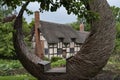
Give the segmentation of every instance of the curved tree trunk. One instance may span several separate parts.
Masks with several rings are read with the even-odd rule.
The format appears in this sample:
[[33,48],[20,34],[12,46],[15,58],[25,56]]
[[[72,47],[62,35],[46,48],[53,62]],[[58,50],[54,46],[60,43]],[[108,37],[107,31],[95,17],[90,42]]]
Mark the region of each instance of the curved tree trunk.
[[100,19],[95,21],[94,19],[92,22],[92,28],[91,32],[89,36],[82,47],[80,51],[80,52],[71,59],[68,62],[68,67],[72,76],[73,73],[75,73],[75,77],[87,78],[95,76],[106,64],[108,59],[109,59],[110,55],[111,54],[114,47],[115,33],[115,21],[114,21],[112,13],[108,4],[106,0],[90,0],[89,4],[90,6],[90,10],[94,12],[97,12],[99,15]]
[[107,4],[106,0],[91,0],[91,2],[89,3],[91,11],[98,12],[100,16],[100,19],[97,21],[93,21],[91,34],[89,36],[85,42],[85,43],[81,49],[81,51],[73,57],[68,60],[67,63],[67,73],[61,74],[51,73],[53,74],[46,74],[42,69],[42,68],[38,63],[42,61],[42,60],[38,58],[35,54],[31,53],[27,48],[23,40],[22,27],[22,16],[25,9],[29,2],[28,2],[25,4],[23,6],[18,16],[15,21],[14,25],[14,29],[16,30],[13,34],[13,41],[16,52],[17,55],[22,64],[26,69],[27,71],[40,80],[83,80],[88,79],[95,76],[105,65],[111,53],[114,46],[115,32],[115,22],[113,18],[112,13],[110,9],[108,4]]

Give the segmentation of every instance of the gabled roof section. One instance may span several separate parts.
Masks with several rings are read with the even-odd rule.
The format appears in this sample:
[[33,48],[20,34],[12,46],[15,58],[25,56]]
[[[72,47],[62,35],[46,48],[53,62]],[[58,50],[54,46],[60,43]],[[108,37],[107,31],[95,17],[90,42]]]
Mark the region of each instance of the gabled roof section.
[[78,35],[76,32],[71,26],[63,24],[53,23],[52,22],[40,21],[41,27],[40,31],[41,31],[43,35],[46,39],[48,42],[49,43],[57,43],[61,40],[58,39],[62,38],[64,43],[70,43],[72,38],[76,38],[75,39],[79,36]]
[[78,38],[76,39],[76,43],[80,43],[80,44],[84,43],[87,37],[89,36],[90,32],[82,31],[76,31],[78,34]]

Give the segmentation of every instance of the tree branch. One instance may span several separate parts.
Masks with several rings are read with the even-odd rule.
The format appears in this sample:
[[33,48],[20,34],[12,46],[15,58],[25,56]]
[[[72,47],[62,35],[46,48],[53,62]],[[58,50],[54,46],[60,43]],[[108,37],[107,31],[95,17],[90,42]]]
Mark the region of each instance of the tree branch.
[[24,4],[23,5],[20,11],[19,12],[18,17],[21,17],[23,15],[24,11],[29,3],[31,1],[28,1]]

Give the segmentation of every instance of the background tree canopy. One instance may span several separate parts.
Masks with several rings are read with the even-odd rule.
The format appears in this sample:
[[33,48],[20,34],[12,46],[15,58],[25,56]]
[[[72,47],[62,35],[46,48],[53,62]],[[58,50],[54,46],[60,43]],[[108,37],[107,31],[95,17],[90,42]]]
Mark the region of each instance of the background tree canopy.
[[[41,12],[46,11],[51,11],[51,12],[55,11],[62,6],[66,8],[64,9],[66,9],[68,14],[74,13],[72,14],[78,15],[76,16],[83,18],[81,17],[85,17],[88,22],[91,20],[89,19],[97,19],[98,18],[98,14],[96,13],[94,13],[91,11],[89,9],[88,1],[91,1],[89,0],[29,0],[29,2],[33,2],[37,1],[40,5],[40,8],[39,9]],[[24,4],[24,3],[28,1],[26,0],[11,0],[13,1],[5,0],[0,0],[2,3],[2,5],[6,5],[12,7],[14,9],[18,6],[20,6]],[[25,10],[29,13],[31,13],[31,11],[27,9]],[[93,17],[90,17],[91,16]]]
[[[114,15],[116,22],[116,26],[117,34],[117,38],[119,38],[120,36],[119,32],[120,33],[119,25],[120,27],[120,8],[119,7],[111,6],[112,11]],[[85,30],[88,31],[90,31],[90,25],[86,20],[86,18],[82,17],[82,18],[78,16],[77,21],[72,23],[70,23],[74,29],[79,30],[79,26],[81,22],[83,22],[85,26]]]
[[[8,58],[16,59],[16,57],[13,45],[12,33],[13,31],[13,21],[9,22],[6,23],[5,21],[3,24],[3,20],[9,16],[12,16],[12,12],[14,11],[11,6],[9,8],[6,4],[4,5],[3,6],[1,1],[0,3],[0,58],[10,59]],[[29,35],[31,28],[25,20],[23,17],[23,26],[24,24],[23,28],[23,32],[25,36],[25,41],[26,39],[27,43],[29,43],[28,39],[29,41],[29,37],[30,33]]]

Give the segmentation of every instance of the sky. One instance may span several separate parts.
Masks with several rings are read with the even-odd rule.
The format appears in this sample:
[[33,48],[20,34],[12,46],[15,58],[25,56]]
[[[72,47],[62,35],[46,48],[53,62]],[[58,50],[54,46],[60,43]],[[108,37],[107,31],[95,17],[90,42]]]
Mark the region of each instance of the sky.
[[[64,7],[59,8],[56,12],[46,12],[40,13],[40,19],[46,21],[60,23],[64,24],[67,23],[75,22],[77,17],[73,14],[69,15],[67,13]],[[39,11],[39,4],[36,2],[32,3],[31,2],[28,6],[28,9],[32,10],[33,12],[38,11]],[[120,7],[120,0],[107,0],[111,7],[112,6]],[[34,15],[29,15],[25,13],[24,14],[24,18],[25,16],[26,20],[28,23],[31,22],[31,21],[34,17]],[[16,11],[19,11],[20,7],[16,9],[18,10]]]

